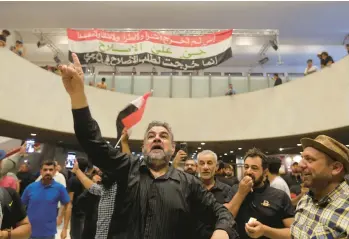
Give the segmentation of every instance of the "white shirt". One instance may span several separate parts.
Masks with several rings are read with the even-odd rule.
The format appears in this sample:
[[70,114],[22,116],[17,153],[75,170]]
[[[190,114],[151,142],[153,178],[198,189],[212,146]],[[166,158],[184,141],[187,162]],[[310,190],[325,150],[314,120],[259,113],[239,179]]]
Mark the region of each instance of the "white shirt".
[[270,183],[270,187],[271,187],[282,190],[283,191],[290,197],[290,191],[288,186],[284,179],[279,176],[278,176]]
[[317,71],[317,67],[313,65],[313,66],[309,68],[307,67],[306,67],[304,74],[305,75],[311,74]]

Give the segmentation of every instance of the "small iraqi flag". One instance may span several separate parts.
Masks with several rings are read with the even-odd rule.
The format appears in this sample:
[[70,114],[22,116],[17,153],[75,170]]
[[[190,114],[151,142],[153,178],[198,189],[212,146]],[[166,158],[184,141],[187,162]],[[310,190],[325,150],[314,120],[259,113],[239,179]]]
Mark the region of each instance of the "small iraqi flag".
[[124,128],[129,129],[131,128],[139,122],[142,118],[147,101],[152,92],[149,92],[136,99],[129,104],[122,110],[119,113],[116,120],[117,138],[117,144],[118,144],[122,134],[122,132]]

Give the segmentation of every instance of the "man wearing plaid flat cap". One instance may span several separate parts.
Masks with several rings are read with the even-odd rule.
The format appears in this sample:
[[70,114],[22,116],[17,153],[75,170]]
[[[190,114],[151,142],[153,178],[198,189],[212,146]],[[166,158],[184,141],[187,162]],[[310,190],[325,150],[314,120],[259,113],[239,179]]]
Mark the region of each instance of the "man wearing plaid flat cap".
[[295,220],[291,228],[291,232],[292,238],[312,238],[316,239],[321,238],[348,238],[349,234],[349,187],[348,183],[345,179],[345,175],[349,173],[349,151],[347,147],[334,139],[324,135],[320,135],[314,139],[305,138],[301,139],[302,146],[304,150],[302,154],[302,159],[299,165],[302,172],[304,186],[310,189],[309,193],[302,197],[297,206]]

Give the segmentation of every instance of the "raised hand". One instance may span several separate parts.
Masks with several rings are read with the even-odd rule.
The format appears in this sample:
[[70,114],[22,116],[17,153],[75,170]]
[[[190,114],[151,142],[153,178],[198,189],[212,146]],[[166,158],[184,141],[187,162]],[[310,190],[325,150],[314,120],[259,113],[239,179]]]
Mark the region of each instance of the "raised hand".
[[62,80],[66,90],[69,95],[71,96],[74,94],[83,93],[84,91],[84,74],[79,60],[76,54],[72,52],[73,64],[65,65],[60,65],[59,68],[61,70],[62,74]]
[[65,65],[60,65],[59,68],[62,74],[62,80],[65,88],[67,92],[70,96],[72,105],[72,108],[75,109],[83,108],[87,106],[87,100],[84,91],[84,74],[79,60],[76,54],[72,52],[73,64]]
[[245,196],[250,192],[251,192],[251,190],[253,186],[253,179],[249,176],[245,176],[240,182],[238,192]]

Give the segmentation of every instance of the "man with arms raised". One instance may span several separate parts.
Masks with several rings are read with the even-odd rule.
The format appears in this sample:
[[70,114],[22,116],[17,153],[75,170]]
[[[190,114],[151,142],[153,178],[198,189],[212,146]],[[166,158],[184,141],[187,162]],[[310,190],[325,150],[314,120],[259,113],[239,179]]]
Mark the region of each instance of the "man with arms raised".
[[193,231],[192,225],[194,215],[203,219],[206,223],[215,227],[212,239],[220,239],[237,238],[236,233],[233,228],[235,223],[231,214],[225,207],[216,201],[213,195],[205,190],[197,179],[191,175],[179,171],[169,166],[170,159],[175,150],[175,145],[171,129],[167,123],[155,122],[150,123],[145,134],[142,148],[144,161],[122,153],[103,139],[98,125],[91,115],[84,90],[84,74],[77,56],[72,54],[74,65],[60,67],[63,82],[66,90],[70,96],[73,111],[74,127],[77,139],[94,164],[104,172],[102,182],[105,187],[110,187],[114,182],[118,182],[118,194],[115,199],[115,206],[108,238],[129,239],[139,238],[156,239],[180,239],[192,238],[189,232]]
[[294,210],[289,197],[284,191],[270,187],[268,183],[264,183],[265,177],[268,170],[267,158],[259,149],[253,148],[247,152],[244,158],[244,177],[240,182],[237,189],[234,187],[236,193],[231,201],[226,205],[235,217],[238,227],[238,232],[241,238],[269,238],[273,239],[280,238],[290,238],[290,227],[294,220]]
[[324,135],[319,135],[315,140],[307,138],[301,139],[303,149],[302,159],[299,165],[303,176],[304,186],[310,188],[309,193],[302,197],[297,206],[295,220],[291,228],[292,238],[339,238],[348,238],[349,234],[349,187],[348,183],[344,178],[345,174],[349,172],[349,151],[346,146],[331,138]]

